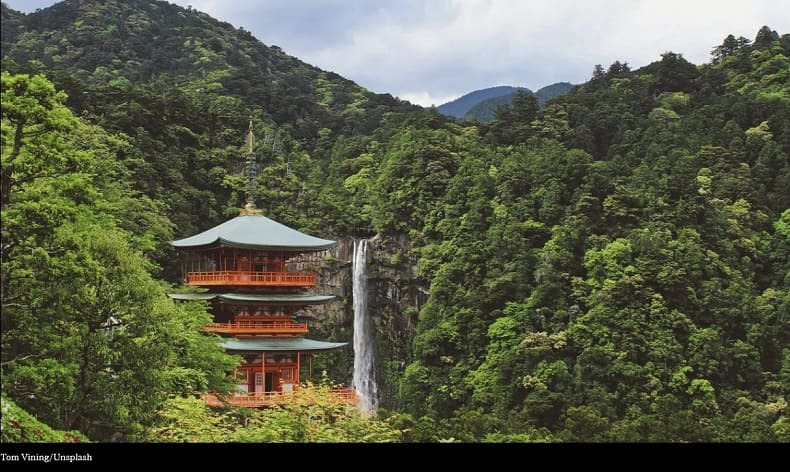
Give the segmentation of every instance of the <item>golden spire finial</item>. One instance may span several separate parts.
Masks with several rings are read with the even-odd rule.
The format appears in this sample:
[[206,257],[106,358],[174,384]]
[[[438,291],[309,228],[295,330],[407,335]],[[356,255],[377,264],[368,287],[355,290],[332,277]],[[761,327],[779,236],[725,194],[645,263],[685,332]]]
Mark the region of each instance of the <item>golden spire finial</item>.
[[254,135],[253,131],[253,127],[252,120],[249,121],[248,136],[247,140],[248,142],[248,155],[254,154],[253,153]]
[[245,173],[248,180],[247,185],[247,201],[245,207],[240,211],[240,216],[249,215],[259,215],[263,213],[256,208],[255,202],[257,191],[257,183],[256,179],[257,173],[257,166],[253,150],[254,142],[254,137],[252,120],[250,119],[247,138],[248,148],[248,152],[245,161]]

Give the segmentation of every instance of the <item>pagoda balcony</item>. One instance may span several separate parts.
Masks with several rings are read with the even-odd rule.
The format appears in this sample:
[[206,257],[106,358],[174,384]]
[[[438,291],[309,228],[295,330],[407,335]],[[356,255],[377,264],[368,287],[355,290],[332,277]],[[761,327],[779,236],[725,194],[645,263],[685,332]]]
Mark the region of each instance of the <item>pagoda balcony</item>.
[[309,331],[307,323],[294,323],[290,321],[243,321],[232,323],[214,323],[204,326],[205,331],[217,333],[237,335],[294,335],[305,334]]
[[229,286],[264,286],[311,287],[316,286],[316,274],[308,272],[261,272],[239,271],[206,271],[204,272],[188,272],[186,277],[188,285],[195,285],[204,286],[208,285]]
[[[298,398],[293,392],[285,392],[273,391],[271,392],[243,393],[237,393],[228,395],[208,394],[204,395],[204,400],[207,405],[211,407],[223,407],[228,405],[238,407],[245,407],[250,408],[276,406],[288,403]],[[330,402],[334,404],[355,404],[357,400],[356,390],[352,388],[332,388],[330,392],[331,396]]]

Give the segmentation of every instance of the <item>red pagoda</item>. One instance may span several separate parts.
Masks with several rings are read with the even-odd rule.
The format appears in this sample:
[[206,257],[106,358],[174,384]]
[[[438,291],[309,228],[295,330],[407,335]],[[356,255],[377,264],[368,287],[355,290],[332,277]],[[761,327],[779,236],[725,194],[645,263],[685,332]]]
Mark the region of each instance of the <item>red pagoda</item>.
[[[247,204],[239,216],[196,235],[170,243],[182,254],[182,269],[186,284],[208,288],[207,293],[170,294],[176,300],[210,300],[214,321],[204,329],[224,336],[222,346],[230,353],[241,355],[243,360],[234,373],[238,391],[226,397],[211,394],[206,396],[207,405],[219,406],[226,402],[236,406],[263,407],[288,401],[303,379],[311,379],[313,354],[339,348],[348,344],[325,342],[306,338],[308,323],[296,321],[299,310],[311,305],[324,304],[334,300],[334,295],[314,294],[317,283],[316,273],[306,269],[319,260],[320,253],[333,247],[337,242],[307,235],[263,216],[255,206],[255,168],[252,150],[252,125],[248,136],[249,152],[247,157],[248,193]],[[356,401],[354,389],[333,389],[333,395],[338,401],[352,403]]]

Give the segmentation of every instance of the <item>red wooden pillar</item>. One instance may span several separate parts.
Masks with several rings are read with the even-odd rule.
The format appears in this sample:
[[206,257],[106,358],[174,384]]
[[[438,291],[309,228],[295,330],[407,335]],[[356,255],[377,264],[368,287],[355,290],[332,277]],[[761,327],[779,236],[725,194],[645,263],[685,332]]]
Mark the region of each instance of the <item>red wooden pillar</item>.
[[262,393],[265,397],[266,391],[266,380],[265,373],[266,375],[265,368],[265,351],[262,351]]
[[297,351],[297,361],[296,384],[298,385],[300,382],[300,366],[301,368],[300,360],[301,362],[300,353],[301,355],[300,351]]

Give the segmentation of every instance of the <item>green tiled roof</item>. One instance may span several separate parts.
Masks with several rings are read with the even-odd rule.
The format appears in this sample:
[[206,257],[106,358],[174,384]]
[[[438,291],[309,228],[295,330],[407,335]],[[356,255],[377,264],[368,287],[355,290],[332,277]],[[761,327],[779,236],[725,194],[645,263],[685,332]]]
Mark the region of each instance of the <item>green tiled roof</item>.
[[222,301],[233,303],[264,303],[284,305],[309,305],[329,303],[337,297],[333,295],[286,294],[252,294],[230,293],[197,293],[175,294],[168,294],[172,298],[176,300],[207,300],[218,299]]
[[235,339],[231,338],[218,343],[227,350],[236,351],[309,351],[322,351],[340,348],[345,346],[349,343],[335,343],[320,341],[304,338],[253,338]]
[[318,251],[328,249],[334,246],[337,242],[310,236],[261,215],[245,215],[236,217],[226,222],[193,236],[171,242],[173,246],[180,249],[201,248],[221,245],[249,249],[261,249],[291,251]]

